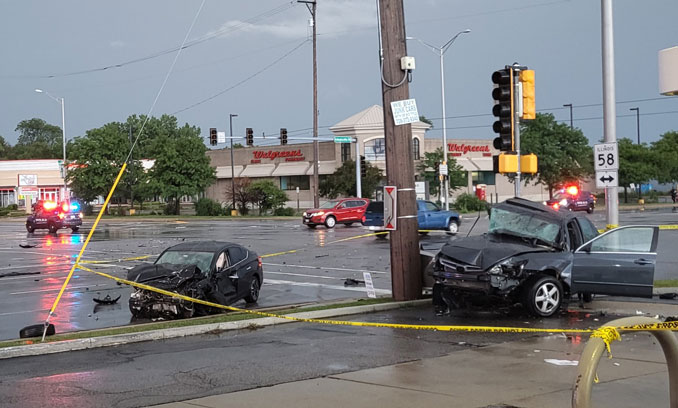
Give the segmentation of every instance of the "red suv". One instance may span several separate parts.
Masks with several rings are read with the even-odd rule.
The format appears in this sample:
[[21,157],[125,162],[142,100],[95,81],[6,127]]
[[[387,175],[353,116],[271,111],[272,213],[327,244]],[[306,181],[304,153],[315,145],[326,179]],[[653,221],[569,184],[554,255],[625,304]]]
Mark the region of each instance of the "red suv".
[[321,205],[319,209],[309,209],[304,212],[302,216],[303,224],[313,229],[318,225],[323,224],[328,228],[332,228],[338,223],[344,224],[348,226],[355,222],[360,222],[366,208],[369,203],[369,199],[359,198],[344,198],[342,199],[330,200]]

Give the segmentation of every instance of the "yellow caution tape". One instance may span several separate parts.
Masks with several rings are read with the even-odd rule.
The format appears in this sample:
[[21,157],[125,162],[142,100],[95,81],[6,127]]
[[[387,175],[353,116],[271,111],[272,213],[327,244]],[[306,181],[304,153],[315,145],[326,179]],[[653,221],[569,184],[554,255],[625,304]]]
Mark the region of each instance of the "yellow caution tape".
[[610,326],[603,326],[593,332],[590,337],[593,338],[601,338],[605,344],[608,354],[609,358],[612,358],[611,350],[610,346],[612,341],[621,341],[621,337],[619,332],[617,328]]
[[678,230],[678,225],[660,225],[659,228],[661,230]]

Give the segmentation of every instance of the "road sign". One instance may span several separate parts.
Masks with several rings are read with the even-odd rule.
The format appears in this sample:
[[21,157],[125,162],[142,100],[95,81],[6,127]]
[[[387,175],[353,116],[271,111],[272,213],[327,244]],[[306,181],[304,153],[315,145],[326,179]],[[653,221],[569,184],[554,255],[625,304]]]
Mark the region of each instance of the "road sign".
[[618,187],[618,173],[616,169],[612,171],[596,171],[596,188]]
[[369,272],[363,272],[364,282],[365,280],[365,285],[368,297],[371,298],[376,298],[376,291],[375,291],[371,275]]
[[602,171],[615,170],[619,170],[618,149],[617,142],[607,143],[594,145],[594,163],[596,172]]
[[396,230],[397,222],[397,190],[396,186],[384,186],[384,226],[386,230]]
[[217,134],[217,143],[226,143],[226,135],[225,131],[218,131]]
[[352,137],[348,136],[335,136],[334,138],[334,142],[337,143],[351,143],[352,141]]
[[439,167],[439,174],[444,176],[448,175],[448,166],[445,164],[440,164]]
[[417,109],[416,102],[414,99],[409,99],[405,100],[395,101],[391,102],[391,108],[395,125],[400,125],[412,123],[419,121],[419,117]]

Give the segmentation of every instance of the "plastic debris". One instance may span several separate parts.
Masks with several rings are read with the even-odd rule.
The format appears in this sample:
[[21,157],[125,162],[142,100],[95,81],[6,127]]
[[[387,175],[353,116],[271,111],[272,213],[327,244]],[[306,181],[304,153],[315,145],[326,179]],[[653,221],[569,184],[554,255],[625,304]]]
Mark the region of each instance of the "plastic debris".
[[578,365],[578,361],[569,360],[551,359],[544,359],[545,362],[551,364],[561,366],[576,366]]
[[118,295],[118,297],[114,299],[109,295],[111,294],[107,294],[103,299],[97,298],[93,298],[93,301],[99,304],[103,304],[107,305],[114,304],[121,298],[121,295]]

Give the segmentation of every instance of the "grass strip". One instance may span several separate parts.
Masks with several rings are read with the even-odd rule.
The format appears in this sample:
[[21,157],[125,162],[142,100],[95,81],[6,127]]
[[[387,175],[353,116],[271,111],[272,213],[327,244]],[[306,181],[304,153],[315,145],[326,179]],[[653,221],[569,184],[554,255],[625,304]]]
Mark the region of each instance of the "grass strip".
[[668,280],[658,280],[654,281],[654,287],[657,288],[678,287],[678,279],[670,279]]
[[[263,317],[242,312],[228,312],[223,314],[180,320],[170,320],[110,328],[57,334],[46,338],[45,343],[115,335],[145,332],[149,331],[210,324],[263,318]],[[281,315],[296,313],[352,307],[394,302],[392,298],[378,298],[376,299],[360,299],[355,301],[298,307],[270,308],[260,310]],[[0,349],[4,348],[41,343],[37,338],[0,341]]]

